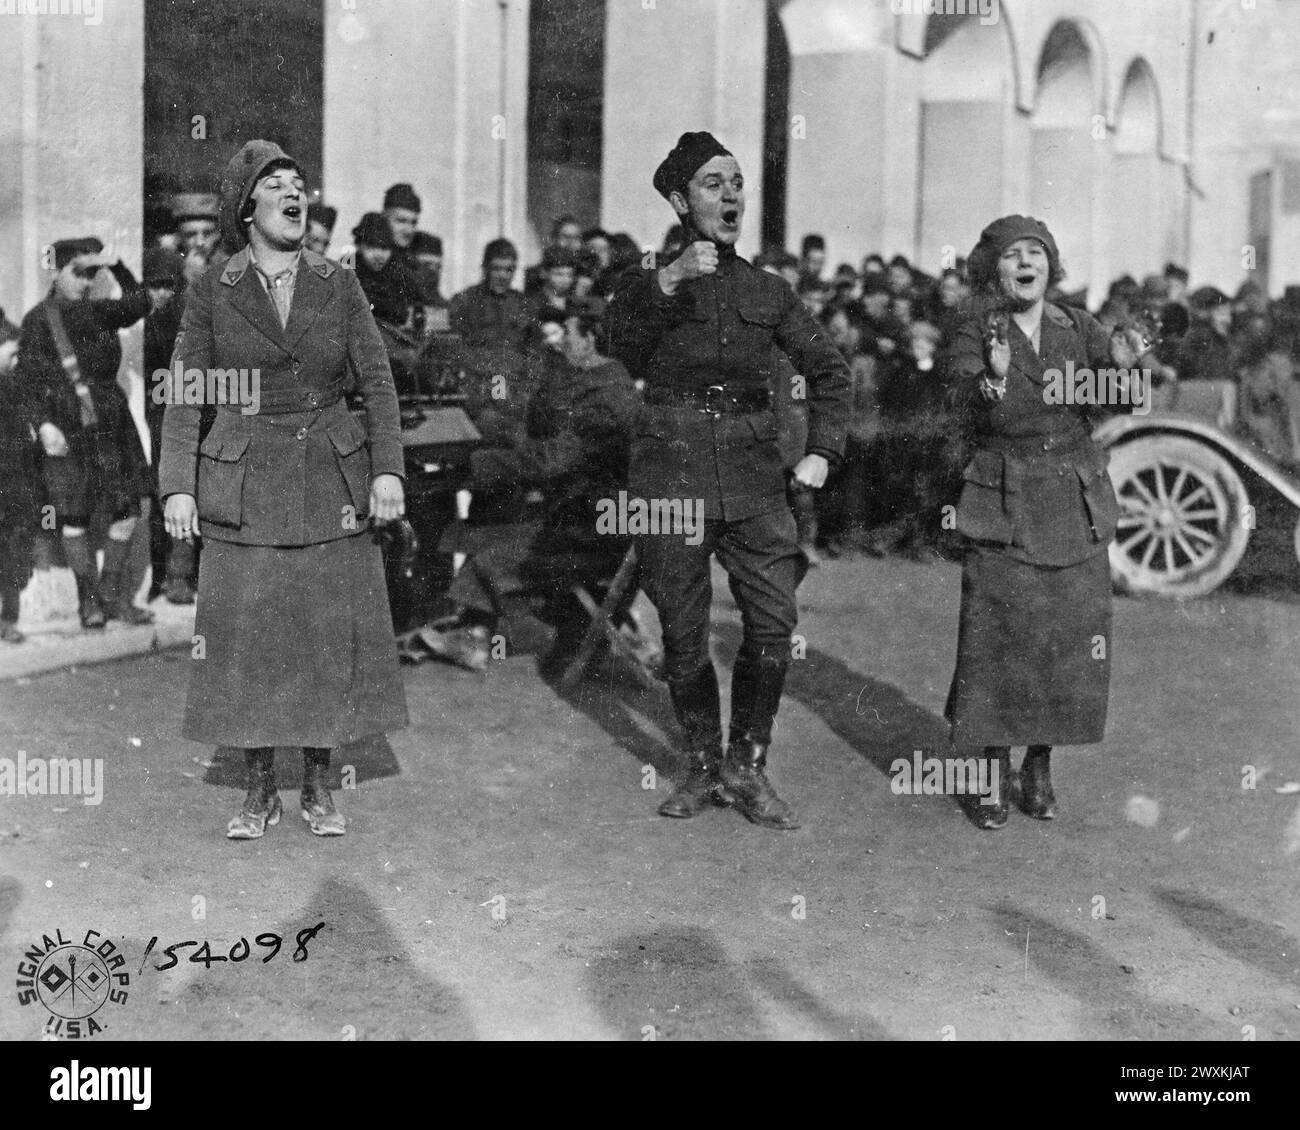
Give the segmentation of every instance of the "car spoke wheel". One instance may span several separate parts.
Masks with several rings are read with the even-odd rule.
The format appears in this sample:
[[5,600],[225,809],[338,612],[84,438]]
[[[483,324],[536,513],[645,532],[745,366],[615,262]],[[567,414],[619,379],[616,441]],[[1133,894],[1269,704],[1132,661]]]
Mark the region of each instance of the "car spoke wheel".
[[1181,436],[1158,435],[1141,437],[1110,451],[1110,472],[1121,508],[1117,534],[1110,548],[1111,573],[1119,590],[1178,598],[1201,596],[1211,592],[1231,573],[1241,559],[1250,536],[1249,505],[1243,482],[1230,463],[1207,445]]

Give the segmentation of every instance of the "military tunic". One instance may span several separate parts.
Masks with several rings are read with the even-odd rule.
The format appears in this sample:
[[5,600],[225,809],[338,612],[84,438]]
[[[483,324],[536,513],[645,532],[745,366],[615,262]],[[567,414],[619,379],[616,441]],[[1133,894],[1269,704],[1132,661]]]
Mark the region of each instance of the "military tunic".
[[789,656],[789,640],[797,619],[794,593],[806,567],[786,497],[786,478],[772,396],[784,353],[794,365],[798,392],[808,405],[807,452],[836,463],[843,453],[851,394],[848,365],[787,284],[720,245],[718,271],[681,284],[671,297],[662,291],[656,271],[631,271],[619,281],[607,318],[612,352],[645,382],[646,409],[636,429],[629,472],[629,495],[648,502],[677,500],[700,513],[704,523],[698,539],[688,530],[647,534],[639,539],[642,586],[658,609],[664,634],[666,677],[682,679],[708,661],[709,557],[715,554],[726,570],[742,612],[747,656]]

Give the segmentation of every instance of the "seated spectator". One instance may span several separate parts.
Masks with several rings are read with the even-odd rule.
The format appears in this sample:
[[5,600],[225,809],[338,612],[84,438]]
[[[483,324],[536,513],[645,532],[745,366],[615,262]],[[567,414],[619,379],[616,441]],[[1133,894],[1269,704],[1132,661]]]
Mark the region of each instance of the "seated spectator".
[[515,245],[507,239],[494,239],[486,245],[482,262],[483,281],[455,295],[449,307],[451,329],[460,341],[459,360],[466,376],[466,409],[483,436],[486,445],[512,445],[526,403],[527,365],[530,326],[525,297],[511,286],[519,265]]
[[864,348],[882,357],[892,354],[897,347],[897,341],[890,335],[895,332],[890,320],[891,295],[883,274],[864,276],[862,297],[860,302],[864,325]]
[[387,224],[391,234],[391,245],[396,257],[408,271],[413,273],[416,266],[411,248],[417,230],[422,207],[421,200],[409,183],[393,184],[384,194],[382,209],[382,217]]
[[885,364],[880,379],[883,461],[888,468],[883,490],[889,500],[890,520],[872,536],[872,553],[898,551],[922,559],[951,544],[942,526],[942,506],[954,500],[961,467],[960,440],[937,362],[940,331],[927,322],[914,322],[907,328],[906,347]]
[[837,268],[832,281],[833,296],[831,302],[837,305],[854,302],[860,295],[860,283],[856,272],[850,264],[842,263]]
[[321,203],[309,204],[307,234],[305,240],[305,246],[322,257],[327,255],[333,231],[337,221],[337,210]]
[[817,319],[822,318],[831,300],[832,292],[829,284],[825,280],[805,278],[800,281],[798,296],[813,317]]
[[16,377],[20,335],[19,327],[9,322],[0,310],[0,424],[0,641],[13,644],[23,643],[26,636],[17,628],[20,595],[32,575],[32,542],[39,525],[39,487],[36,460],[36,421],[28,389]]
[[541,265],[541,287],[528,299],[527,308],[530,321],[535,325],[539,323],[542,315],[553,312],[564,314],[567,302],[573,295],[578,272],[578,261],[576,256],[565,248],[553,247],[545,251]]
[[893,257],[889,262],[886,273],[886,279],[891,295],[911,294],[915,282],[913,269],[908,259],[900,254]]
[[1189,296],[1194,323],[1183,340],[1175,365],[1179,381],[1212,380],[1232,380],[1234,372],[1233,350],[1228,336],[1232,319],[1232,307],[1228,296],[1216,287],[1206,286],[1198,289]]
[[355,271],[376,320],[391,327],[408,330],[412,327],[414,307],[423,300],[417,282],[396,256],[390,224],[379,213],[366,213],[351,233],[356,247]]
[[827,258],[825,240],[820,234],[811,233],[804,236],[801,245],[799,267],[800,285],[821,283]]
[[583,235],[584,252],[590,258],[596,278],[609,269],[611,262],[611,249],[610,236],[602,229],[597,227],[588,229]]
[[861,267],[861,275],[864,280],[870,277],[878,276],[882,279],[886,279],[886,264],[881,255],[873,253],[864,258]]
[[874,351],[874,342],[869,342],[864,319],[853,307],[835,307],[826,319],[828,337],[848,361],[853,385],[853,399],[844,458],[837,472],[831,493],[834,501],[825,508],[835,511],[831,523],[836,532],[827,538],[836,555],[868,547],[868,530],[883,521],[883,469],[879,462],[879,446],[876,442],[882,427],[878,383],[879,363]]
[[969,291],[958,269],[950,268],[942,272],[931,303],[927,319],[939,329],[944,347],[952,340],[958,324],[965,314],[969,296]]
[[543,287],[545,273],[545,253],[553,249],[566,251],[572,256],[576,256],[583,251],[583,231],[575,216],[566,214],[554,219],[550,236],[543,250],[543,261],[526,269],[524,283],[524,294],[530,297]]
[[1163,270],[1167,293],[1166,303],[1180,305],[1186,308],[1188,304],[1187,294],[1190,275],[1186,269],[1171,262],[1167,262]]
[[597,280],[595,293],[607,301],[613,293],[617,281],[626,270],[639,264],[643,252],[629,233],[615,233],[610,238],[610,263]]
[[418,230],[410,247],[417,266],[416,279],[425,316],[426,332],[449,332],[448,300],[439,292],[443,265],[443,243],[440,237]]
[[1277,461],[1294,469],[1300,466],[1300,388],[1295,379],[1295,365],[1291,356],[1293,342],[1280,334],[1252,339],[1243,347],[1238,370],[1237,418],[1234,429]]

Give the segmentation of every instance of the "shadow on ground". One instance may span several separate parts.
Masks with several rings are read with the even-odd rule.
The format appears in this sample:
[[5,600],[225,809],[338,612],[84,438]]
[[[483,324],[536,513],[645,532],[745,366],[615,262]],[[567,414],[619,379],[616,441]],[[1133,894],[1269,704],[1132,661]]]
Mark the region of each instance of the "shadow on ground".
[[642,934],[623,935],[611,944],[608,953],[593,959],[588,975],[596,1002],[610,1031],[625,1039],[723,1039],[764,1040],[778,1038],[768,1018],[773,1005],[805,1029],[810,1028],[825,1038],[873,1040],[891,1038],[874,1018],[855,1018],[837,1011],[791,975],[779,961],[766,957],[743,963],[732,962],[710,930],[695,928],[663,928]]

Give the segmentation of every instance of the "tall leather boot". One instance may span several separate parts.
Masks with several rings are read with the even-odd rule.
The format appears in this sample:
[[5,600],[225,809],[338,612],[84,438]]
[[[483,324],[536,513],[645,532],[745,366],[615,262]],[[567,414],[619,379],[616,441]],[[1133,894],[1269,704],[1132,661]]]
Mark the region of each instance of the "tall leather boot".
[[90,551],[86,535],[61,538],[64,558],[75,577],[78,595],[79,617],[83,628],[95,630],[104,628],[106,620],[99,588],[96,566]]
[[721,771],[722,797],[752,822],[775,829],[788,830],[801,826],[790,807],[779,798],[764,772],[774,719],[779,705],[789,660],[783,657],[754,659],[742,655],[737,658],[733,673],[731,693],[731,720],[728,746]]
[[330,748],[303,747],[304,776],[301,794],[302,816],[308,822],[312,833],[319,836],[340,836],[346,833],[346,818],[336,809],[327,783],[330,755]]
[[966,793],[962,799],[970,818],[975,825],[983,830],[997,830],[1005,827],[1008,819],[1011,794],[1012,774],[1010,758],[1010,748],[989,746],[984,749],[983,754],[986,770],[986,779],[991,783],[996,779],[996,791],[990,804],[979,792]]
[[136,607],[133,602],[133,594],[125,591],[124,571],[130,542],[110,538],[106,539],[100,589],[104,603],[104,612],[106,619],[119,619],[125,624],[135,626],[150,624],[154,619],[153,614],[147,610]]
[[282,813],[282,803],[275,784],[274,747],[246,748],[247,792],[240,812],[228,824],[227,837],[233,839],[254,839],[262,837],[266,827],[278,824]]
[[661,815],[678,818],[689,818],[718,802],[719,770],[722,757],[722,734],[720,699],[716,671],[711,661],[686,678],[669,682],[669,688],[676,715],[683,732],[688,772],[658,809]]
[[1047,745],[1030,745],[1027,750],[1020,772],[1020,787],[1019,806],[1025,814],[1040,820],[1050,820],[1056,816],[1056,803],[1050,775],[1050,756],[1052,747]]

